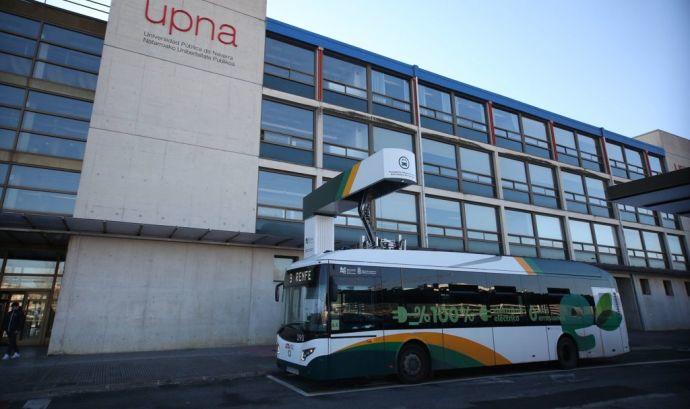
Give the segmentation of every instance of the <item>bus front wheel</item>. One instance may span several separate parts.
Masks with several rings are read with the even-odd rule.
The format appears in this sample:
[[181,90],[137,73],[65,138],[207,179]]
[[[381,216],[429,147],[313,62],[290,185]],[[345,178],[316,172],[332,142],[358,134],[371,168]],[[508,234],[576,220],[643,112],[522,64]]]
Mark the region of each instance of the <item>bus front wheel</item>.
[[417,383],[426,380],[430,374],[430,360],[427,352],[421,345],[415,344],[408,344],[398,353],[397,371],[399,380],[404,383]]
[[578,352],[577,347],[574,341],[570,337],[564,336],[559,339],[557,346],[557,350],[558,360],[559,366],[563,369],[573,369],[577,367],[578,361]]

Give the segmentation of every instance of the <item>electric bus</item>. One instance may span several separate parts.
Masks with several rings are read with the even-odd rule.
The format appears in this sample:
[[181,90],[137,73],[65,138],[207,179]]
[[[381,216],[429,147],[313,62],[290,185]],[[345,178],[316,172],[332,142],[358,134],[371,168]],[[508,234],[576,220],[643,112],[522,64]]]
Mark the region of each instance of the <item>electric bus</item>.
[[[439,370],[557,360],[562,368],[574,368],[580,359],[615,356],[629,351],[628,336],[615,279],[606,272],[594,266],[580,262],[451,252],[362,249],[329,252],[296,262],[286,272],[283,284],[284,322],[277,334],[277,365],[285,371],[311,379],[324,380],[397,374],[400,381],[407,383],[421,382]],[[276,299],[281,294],[276,286]]]

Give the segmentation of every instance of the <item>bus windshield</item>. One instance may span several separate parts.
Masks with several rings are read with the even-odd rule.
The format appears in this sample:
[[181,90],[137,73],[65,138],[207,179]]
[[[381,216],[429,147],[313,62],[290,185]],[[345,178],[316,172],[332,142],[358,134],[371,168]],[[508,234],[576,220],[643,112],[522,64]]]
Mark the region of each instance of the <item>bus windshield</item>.
[[326,306],[327,278],[321,277],[319,266],[304,269],[286,271],[284,293],[285,307],[283,324],[302,333],[325,333],[327,320]]

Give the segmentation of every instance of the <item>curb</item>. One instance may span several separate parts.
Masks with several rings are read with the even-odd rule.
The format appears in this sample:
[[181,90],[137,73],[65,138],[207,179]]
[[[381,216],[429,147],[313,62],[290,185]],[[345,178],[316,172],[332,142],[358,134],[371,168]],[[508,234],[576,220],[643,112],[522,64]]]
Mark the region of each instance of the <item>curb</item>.
[[161,388],[170,387],[206,385],[229,381],[265,376],[271,372],[267,370],[252,371],[240,372],[226,375],[208,376],[190,377],[174,379],[162,379],[147,381],[87,386],[49,388],[6,394],[0,399],[7,401],[18,401],[31,399],[64,397],[66,396],[95,393],[128,391],[161,387]]

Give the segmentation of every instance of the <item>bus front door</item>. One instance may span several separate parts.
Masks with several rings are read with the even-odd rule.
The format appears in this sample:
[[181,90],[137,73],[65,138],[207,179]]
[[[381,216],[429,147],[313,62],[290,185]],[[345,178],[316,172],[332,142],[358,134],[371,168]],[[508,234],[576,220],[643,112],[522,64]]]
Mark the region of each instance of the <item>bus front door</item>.
[[619,295],[616,289],[612,288],[592,287],[592,292],[595,304],[595,314],[596,326],[600,329],[604,356],[612,356],[621,354],[629,350],[627,331],[622,309]]

